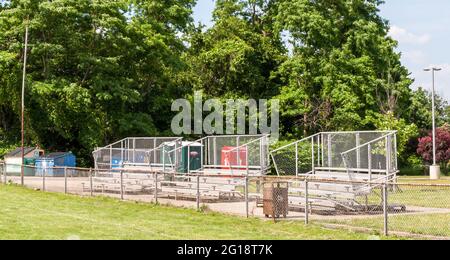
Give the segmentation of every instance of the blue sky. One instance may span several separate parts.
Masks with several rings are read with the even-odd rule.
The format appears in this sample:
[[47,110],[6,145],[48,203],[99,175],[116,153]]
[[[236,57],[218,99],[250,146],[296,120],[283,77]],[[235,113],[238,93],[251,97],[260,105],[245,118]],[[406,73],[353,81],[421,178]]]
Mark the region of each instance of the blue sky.
[[[436,88],[438,93],[450,101],[450,0],[386,0],[386,2],[381,8],[381,16],[389,20],[391,25],[390,35],[394,38],[399,41],[398,51],[402,53],[402,62],[409,70],[415,80],[413,88],[421,86],[427,89],[431,89],[431,74],[422,71],[425,67],[434,66],[440,66],[443,70],[436,75]],[[212,25],[211,18],[211,14],[214,7],[214,0],[199,0],[194,12],[195,21],[199,21],[208,26]]]

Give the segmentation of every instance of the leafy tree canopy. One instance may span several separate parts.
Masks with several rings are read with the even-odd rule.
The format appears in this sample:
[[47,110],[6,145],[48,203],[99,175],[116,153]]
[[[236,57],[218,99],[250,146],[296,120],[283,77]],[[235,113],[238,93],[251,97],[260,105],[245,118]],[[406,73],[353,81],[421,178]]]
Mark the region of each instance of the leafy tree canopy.
[[286,83],[283,87],[279,97],[282,101],[285,121],[293,122],[286,131],[306,134],[321,130],[331,129],[336,130],[348,130],[374,127],[365,119],[369,114],[395,112],[397,117],[403,109],[408,106],[410,94],[409,87],[412,81],[408,77],[408,71],[400,64],[400,55],[394,51],[397,43],[387,35],[388,23],[379,16],[378,7],[382,2],[377,0],[345,0],[337,1],[281,0],[278,5],[277,28],[289,34],[292,47],[292,57],[280,66],[279,72]]
[[170,114],[163,111],[169,108],[173,94],[176,90],[176,74],[184,68],[180,55],[186,49],[178,34],[184,33],[191,22],[193,0],[154,1],[134,0],[56,0],[52,1],[38,0],[11,0],[3,6],[0,17],[0,67],[2,71],[0,78],[0,109],[3,129],[17,129],[20,99],[21,63],[23,56],[25,25],[29,25],[30,39],[26,109],[28,142],[38,143],[50,149],[72,149],[88,158],[91,150],[96,146],[102,145],[120,137],[131,135],[153,135],[160,131],[165,131],[170,124]]

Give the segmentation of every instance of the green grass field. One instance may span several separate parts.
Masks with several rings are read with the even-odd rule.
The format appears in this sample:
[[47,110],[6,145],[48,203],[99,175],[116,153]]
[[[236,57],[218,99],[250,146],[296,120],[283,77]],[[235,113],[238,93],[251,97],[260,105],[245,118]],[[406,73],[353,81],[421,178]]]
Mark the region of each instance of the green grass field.
[[332,230],[313,225],[306,226],[299,222],[281,222],[277,223],[256,219],[248,219],[212,213],[203,213],[193,210],[154,205],[125,202],[107,198],[84,198],[68,195],[40,192],[14,186],[8,186],[0,185],[0,239],[166,239],[186,240],[195,239],[234,239],[243,240],[260,239],[264,240],[275,239],[358,239],[362,240],[373,239],[372,235],[339,230]]
[[399,183],[421,184],[450,184],[450,177],[444,176],[442,176],[440,180],[430,180],[429,177],[419,176],[401,176],[399,179]]
[[[418,235],[422,235],[442,237],[450,237],[450,214],[428,214],[424,215],[389,215],[389,228],[391,232],[405,232]],[[376,230],[381,230],[383,227],[383,217],[371,217],[373,218],[347,220],[335,221],[334,223],[344,225],[369,228]]]

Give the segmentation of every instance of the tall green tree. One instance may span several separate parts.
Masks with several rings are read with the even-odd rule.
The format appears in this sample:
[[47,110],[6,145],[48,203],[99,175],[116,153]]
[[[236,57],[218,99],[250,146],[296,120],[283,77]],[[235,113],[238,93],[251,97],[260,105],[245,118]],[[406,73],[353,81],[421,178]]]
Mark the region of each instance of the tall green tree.
[[284,32],[289,36],[292,47],[292,56],[280,67],[279,71],[286,83],[283,87],[279,97],[282,102],[283,122],[291,122],[286,131],[304,135],[321,130],[347,130],[373,128],[374,123],[367,120],[367,116],[374,113],[385,114],[392,111],[398,118],[408,105],[410,94],[408,72],[400,63],[400,55],[394,51],[397,43],[387,35],[389,27],[387,22],[380,17],[378,7],[383,2],[378,0],[323,0],[319,1],[299,0],[280,0],[278,6],[277,27],[280,32]]
[[168,129],[168,115],[161,112],[163,107],[168,110],[173,93],[176,89],[176,75],[183,68],[180,56],[185,48],[179,34],[184,32],[191,20],[193,0],[173,1],[113,0],[56,0],[52,1],[40,0],[10,0],[2,9],[0,16],[0,65],[1,70],[0,81],[2,85],[0,101],[0,111],[2,115],[2,129],[13,129],[17,124],[14,119],[18,118],[21,74],[21,62],[23,55],[23,37],[26,23],[30,28],[30,43],[26,101],[27,133],[28,143],[38,143],[49,149],[72,149],[87,160],[93,148],[128,135],[152,135]]
[[[411,97],[411,105],[408,111],[408,120],[416,124],[420,128],[418,129],[429,131],[432,127],[432,96],[430,92],[420,87],[414,91]],[[449,122],[446,113],[446,108],[448,112],[448,105],[447,101],[438,95],[435,96],[436,118],[437,126],[441,126],[447,122]]]
[[217,97],[231,96],[243,98],[269,98],[277,94],[280,82],[275,73],[279,65],[284,59],[284,49],[280,37],[272,30],[275,8],[274,1],[250,0],[218,0],[213,14],[214,26],[206,31],[202,27],[193,29],[190,40],[191,46],[188,57],[190,61],[194,85],[194,89],[202,89],[206,95]]

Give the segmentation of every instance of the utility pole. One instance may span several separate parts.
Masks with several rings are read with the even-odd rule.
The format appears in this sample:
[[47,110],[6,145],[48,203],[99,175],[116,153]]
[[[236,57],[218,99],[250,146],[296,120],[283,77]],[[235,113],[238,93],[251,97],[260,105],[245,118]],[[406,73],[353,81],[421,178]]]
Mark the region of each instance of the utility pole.
[[28,50],[28,32],[29,34],[28,19],[26,23],[25,40],[24,59],[23,66],[23,70],[22,89],[21,110],[21,157],[22,161],[21,168],[21,184],[23,187],[24,183],[24,170],[25,156],[24,151],[25,153],[24,142],[24,124],[25,102],[25,97],[26,75],[27,58]]
[[432,74],[432,128],[433,153],[433,164],[430,168],[430,177],[432,180],[436,180],[440,178],[440,167],[437,163],[436,156],[436,130],[435,109],[435,72],[443,70],[440,68],[433,67],[431,68],[424,69],[424,71],[433,73]]

